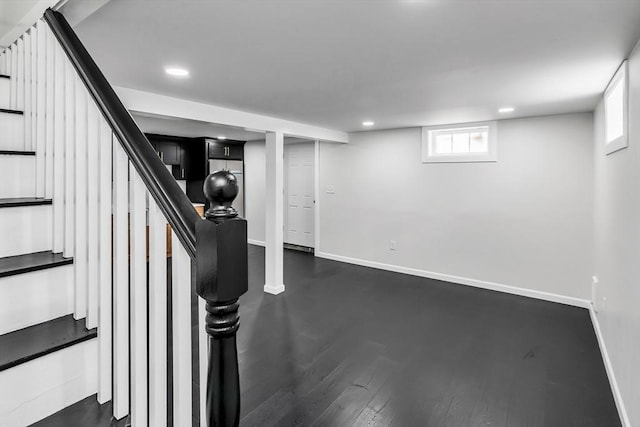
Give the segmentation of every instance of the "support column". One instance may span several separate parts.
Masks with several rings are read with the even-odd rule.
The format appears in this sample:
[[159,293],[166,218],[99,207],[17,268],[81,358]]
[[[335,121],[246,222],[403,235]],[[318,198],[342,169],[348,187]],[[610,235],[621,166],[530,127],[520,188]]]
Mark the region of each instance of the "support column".
[[284,161],[283,157],[284,151],[284,138],[282,132],[267,132],[266,137],[266,211],[266,237],[265,260],[265,279],[264,292],[276,295],[285,291],[283,280],[283,210],[284,184],[283,173]]

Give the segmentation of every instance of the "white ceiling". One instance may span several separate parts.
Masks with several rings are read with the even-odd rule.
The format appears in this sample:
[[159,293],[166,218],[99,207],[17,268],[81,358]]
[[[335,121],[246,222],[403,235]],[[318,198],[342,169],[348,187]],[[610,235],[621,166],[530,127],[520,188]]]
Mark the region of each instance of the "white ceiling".
[[[112,0],[75,28],[112,84],[348,131],[361,130],[362,120],[374,120],[376,129],[483,120],[498,118],[497,107],[514,106],[517,110],[506,118],[592,110],[612,74],[640,37],[640,0],[434,0],[430,1],[366,0]],[[163,66],[180,65],[191,70],[191,78],[179,80],[164,75]]]

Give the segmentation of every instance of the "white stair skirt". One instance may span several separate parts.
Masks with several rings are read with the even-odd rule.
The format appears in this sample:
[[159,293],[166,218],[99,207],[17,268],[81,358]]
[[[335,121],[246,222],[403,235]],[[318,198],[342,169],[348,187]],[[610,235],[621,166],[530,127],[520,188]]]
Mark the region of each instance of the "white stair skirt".
[[0,427],[24,427],[44,418],[97,392],[97,339],[94,338],[0,372]]
[[73,265],[64,265],[52,268],[0,278],[0,335],[58,318],[73,313]]
[[6,208],[0,209],[0,243],[0,257],[5,257],[49,250],[51,250],[52,244],[52,205],[38,205],[36,206],[25,206]]
[[0,198],[31,197],[35,197],[35,156],[0,155],[0,171],[2,171],[2,179],[0,179]]

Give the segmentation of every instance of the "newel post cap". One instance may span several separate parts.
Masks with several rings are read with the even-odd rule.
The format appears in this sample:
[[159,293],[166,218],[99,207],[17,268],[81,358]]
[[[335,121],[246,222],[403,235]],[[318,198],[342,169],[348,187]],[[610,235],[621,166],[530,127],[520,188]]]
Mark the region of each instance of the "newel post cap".
[[220,170],[209,174],[205,179],[203,185],[203,189],[205,196],[211,205],[205,214],[206,219],[223,220],[237,217],[238,213],[236,209],[231,205],[238,194],[239,188],[235,175],[228,171]]

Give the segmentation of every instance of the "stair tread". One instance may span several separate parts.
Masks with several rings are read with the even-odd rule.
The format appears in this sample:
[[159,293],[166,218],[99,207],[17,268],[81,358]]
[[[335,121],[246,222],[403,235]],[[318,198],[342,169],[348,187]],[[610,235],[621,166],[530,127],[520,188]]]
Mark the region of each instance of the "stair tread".
[[23,111],[19,110],[10,109],[0,108],[0,113],[5,113],[22,115],[25,113]]
[[117,421],[113,416],[113,406],[111,401],[101,405],[97,400],[97,395],[94,394],[74,404],[69,406],[46,418],[31,425],[30,427],[84,427],[88,426],[97,427],[123,427],[132,425],[128,415]]
[[49,205],[53,203],[51,199],[38,198],[30,197],[24,197],[22,198],[0,198],[0,208],[7,207],[34,206],[32,205]]
[[93,338],[97,336],[97,329],[87,330],[85,320],[74,320],[72,315],[68,315],[53,320],[2,335],[0,335],[0,372],[18,365]]
[[59,253],[53,253],[52,250],[0,258],[0,277],[4,277],[19,274],[46,269],[73,263],[73,258],[65,258]]
[[13,150],[0,150],[0,155],[27,155],[31,156],[31,155],[35,156],[35,151],[31,151]]

